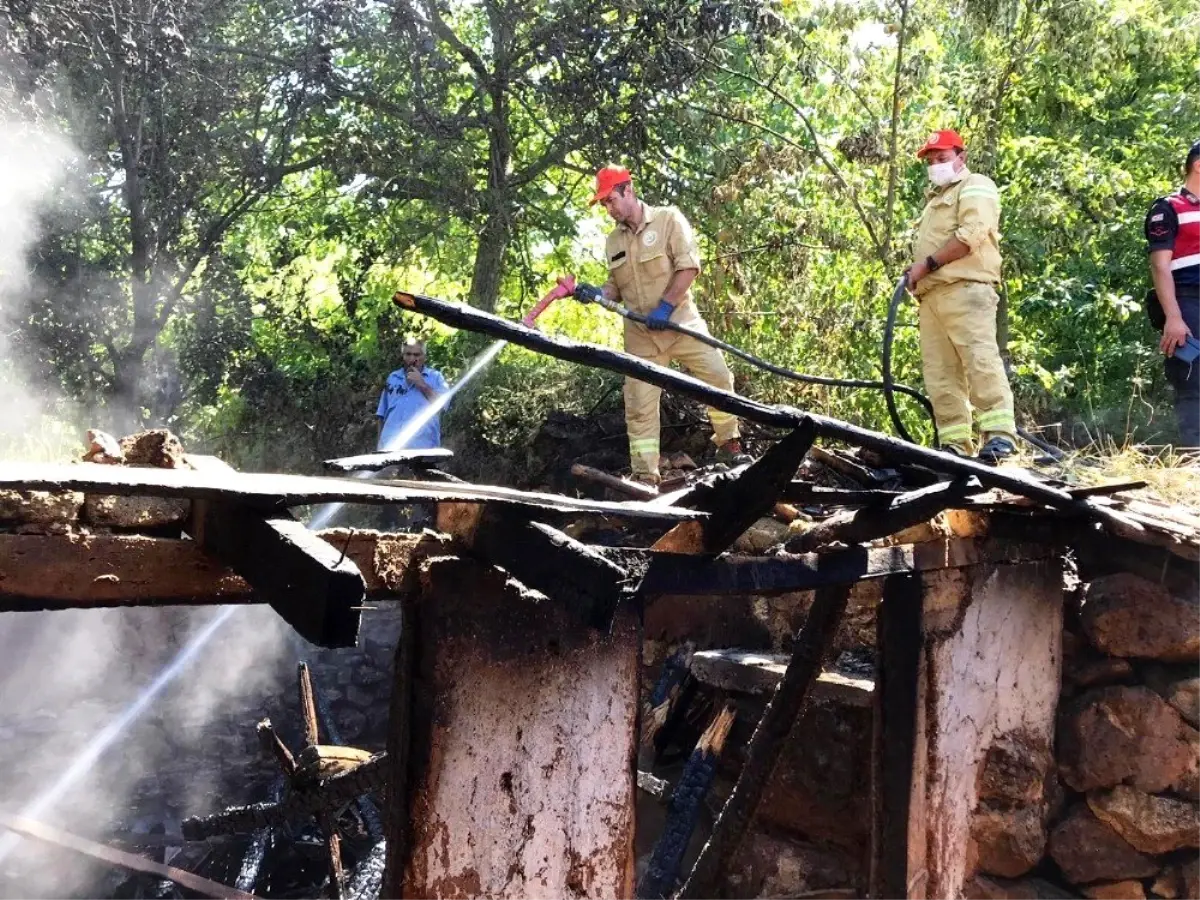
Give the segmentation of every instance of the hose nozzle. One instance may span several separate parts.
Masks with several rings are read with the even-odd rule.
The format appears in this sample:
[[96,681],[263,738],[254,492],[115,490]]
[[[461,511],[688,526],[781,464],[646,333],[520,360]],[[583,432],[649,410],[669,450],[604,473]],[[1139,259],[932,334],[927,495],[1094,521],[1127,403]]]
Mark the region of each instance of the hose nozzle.
[[536,319],[556,300],[572,295],[575,290],[575,279],[573,275],[559,276],[555,287],[542,298],[534,307],[529,310],[521,320],[521,324],[528,328],[533,328]]

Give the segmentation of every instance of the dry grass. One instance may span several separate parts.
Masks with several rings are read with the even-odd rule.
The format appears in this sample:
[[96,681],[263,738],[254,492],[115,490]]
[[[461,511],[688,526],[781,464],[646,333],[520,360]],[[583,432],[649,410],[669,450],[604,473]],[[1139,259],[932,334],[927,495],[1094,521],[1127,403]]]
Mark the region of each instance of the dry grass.
[[1021,464],[1080,487],[1093,486],[1123,481],[1145,481],[1146,487],[1126,492],[1128,496],[1148,498],[1200,511],[1200,455],[1180,453],[1170,446],[1153,446],[1134,444],[1117,445],[1113,442],[1100,442],[1070,453],[1065,459],[1051,466],[1033,466],[1036,451],[1026,445],[1022,449]]

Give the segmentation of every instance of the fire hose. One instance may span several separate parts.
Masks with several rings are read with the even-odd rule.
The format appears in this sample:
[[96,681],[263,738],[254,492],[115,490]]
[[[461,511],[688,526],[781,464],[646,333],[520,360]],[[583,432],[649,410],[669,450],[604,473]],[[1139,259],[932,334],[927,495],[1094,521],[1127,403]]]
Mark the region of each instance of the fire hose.
[[[882,357],[882,380],[841,379],[798,372],[769,362],[714,337],[707,332],[669,321],[658,323],[661,327],[690,337],[707,345],[731,354],[765,371],[801,383],[853,389],[879,390],[883,392],[890,419],[898,435],[910,443],[916,443],[900,418],[895,395],[902,394],[916,400],[923,408],[936,432],[932,403],[927,396],[911,387],[896,383],[892,376],[892,349],[898,312],[905,298],[906,277],[899,279],[890,301],[885,327]],[[522,318],[522,325],[534,328],[534,320],[558,299],[573,296],[585,302],[595,302],[605,309],[633,322],[648,326],[647,317],[601,295],[594,300],[584,300],[578,293],[574,276],[565,276],[558,279],[557,285]],[[1017,435],[1057,459],[1062,458],[1062,451],[1018,427]]]

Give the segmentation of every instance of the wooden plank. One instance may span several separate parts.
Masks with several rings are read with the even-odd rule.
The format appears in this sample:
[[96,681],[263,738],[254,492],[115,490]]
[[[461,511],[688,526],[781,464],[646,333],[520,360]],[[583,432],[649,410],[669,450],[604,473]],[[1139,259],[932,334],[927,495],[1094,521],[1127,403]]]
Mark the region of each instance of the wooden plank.
[[[191,540],[147,537],[139,535],[24,535],[0,533],[0,612],[129,606],[218,605],[266,602],[242,577]],[[364,577],[368,598],[382,598],[412,591],[416,562],[428,555],[445,552],[443,542],[429,536],[365,532],[337,529],[315,534],[341,556],[344,552]]]
[[390,805],[403,808],[407,829],[396,851],[390,844],[383,897],[629,897],[633,887],[634,785],[640,644],[636,611],[624,606],[607,634],[580,625],[567,598],[525,595],[492,568],[466,558],[431,560],[424,573],[414,621],[404,626],[413,633],[412,699],[407,746],[412,762],[391,778],[407,778],[408,803]]
[[720,475],[704,488],[697,486],[681,503],[709,514],[704,521],[678,525],[655,543],[652,549],[683,553],[718,554],[727,549],[752,524],[772,510],[782,489],[789,483],[812,445],[816,435],[815,428],[811,421],[803,420],[796,428],[745,469]]
[[0,463],[0,489],[52,491],[81,491],[94,494],[179,497],[234,502],[263,511],[278,511],[287,507],[334,502],[380,505],[432,502],[506,503],[541,512],[587,512],[654,521],[675,522],[704,518],[702,513],[682,509],[653,508],[641,503],[579,500],[556,495],[483,485],[396,480],[381,483],[362,479],[268,473],[208,472],[181,469],[171,470],[91,464],[11,463]]
[[387,451],[382,451],[346,457],[324,460],[322,464],[326,470],[345,473],[359,471],[377,471],[394,466],[404,466],[422,468],[453,458],[453,452],[445,448],[430,448]]
[[1109,524],[1116,522],[1111,511],[1100,508],[1085,499],[1077,500],[1064,491],[1041,484],[1022,471],[1007,467],[991,467],[974,460],[932,450],[829,417],[788,407],[770,406],[712,387],[693,377],[616,350],[548,336],[471,307],[406,292],[397,292],[393,301],[403,309],[425,314],[449,325],[498,338],[561,359],[612,371],[683,395],[720,410],[760,424],[790,429],[796,427],[806,415],[813,420],[819,437],[840,440],[884,454],[900,463],[913,463],[952,476],[976,476],[983,485],[1006,489],[1044,504]]
[[802,505],[835,506],[876,506],[887,503],[891,498],[900,495],[901,491],[882,489],[849,489],[825,487],[801,480],[794,480],[781,491],[781,501]]
[[[725,649],[721,650],[699,651],[693,654],[690,661],[690,670],[694,678],[703,684],[723,690],[754,694],[773,693],[785,672],[788,660],[787,655]],[[875,682],[870,678],[847,674],[827,666],[818,676],[812,687],[812,699],[817,702],[829,702],[862,707],[870,706]]]
[[89,840],[35,820],[0,812],[0,826],[24,837],[36,840],[93,858],[109,865],[164,878],[207,897],[223,900],[258,900],[254,895],[171,866]]
[[571,466],[570,472],[573,477],[609,488],[634,499],[650,501],[656,499],[659,495],[658,490],[651,486],[627,480],[588,466],[576,463]]
[[812,684],[821,670],[847,605],[850,588],[841,586],[819,590],[803,626],[796,638],[788,667],[766,707],[747,748],[745,765],[688,878],[677,894],[679,898],[715,897],[720,874],[728,870],[750,825],[785,744],[800,713]]

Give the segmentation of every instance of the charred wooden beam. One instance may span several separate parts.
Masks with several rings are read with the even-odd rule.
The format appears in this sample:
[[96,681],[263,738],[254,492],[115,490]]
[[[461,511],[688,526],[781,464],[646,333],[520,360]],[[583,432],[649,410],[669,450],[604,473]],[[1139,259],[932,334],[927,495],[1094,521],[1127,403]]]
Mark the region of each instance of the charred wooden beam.
[[788,484],[811,447],[816,435],[815,427],[811,421],[803,418],[796,428],[773,446],[759,459],[744,469],[719,475],[707,489],[693,491],[682,502],[709,514],[702,522],[682,523],[674,528],[655,543],[652,550],[682,553],[718,554],[727,549],[752,524],[772,510],[782,489]]
[[403,466],[422,469],[453,457],[453,451],[443,448],[383,451],[340,458],[324,460],[322,465],[326,470],[346,473],[360,471],[377,471],[394,466]]
[[[124,606],[221,605],[266,602],[239,574],[207,552],[196,541],[135,535],[97,535],[77,536],[0,533],[0,612]],[[445,539],[429,535],[388,534],[333,528],[315,535],[356,565],[365,580],[368,597],[388,597],[410,590],[418,560],[444,551]]]
[[942,541],[877,548],[856,547],[817,554],[782,554],[772,557],[723,556],[715,560],[682,554],[654,553],[596,548],[597,552],[621,561],[633,575],[643,573],[637,591],[644,599],[662,595],[722,596],[748,594],[770,596],[884,577],[896,573],[961,567],[985,561],[1004,562],[1047,558],[1055,549],[1039,543],[1022,543],[971,538],[952,538]]
[[269,518],[252,509],[212,502],[206,509],[203,546],[241,575],[285,621],[309,642],[328,647],[351,647],[356,645],[362,607],[366,594],[366,584],[355,563],[285,512]]
[[290,750],[279,736],[269,718],[265,718],[256,725],[256,732],[262,749],[276,760],[285,777],[291,779],[295,775],[297,768],[296,762]]
[[835,439],[880,452],[899,462],[914,463],[953,476],[976,476],[984,485],[1006,489],[1049,506],[1114,524],[1112,511],[1098,508],[1086,499],[1076,500],[1067,492],[1041,484],[1007,467],[993,468],[973,460],[925,448],[833,418],[781,406],[772,407],[708,385],[694,377],[659,366],[620,351],[549,336],[471,307],[399,291],[393,299],[400,308],[430,316],[451,326],[489,335],[567,361],[603,368],[686,396],[720,410],[763,425],[790,429],[798,426],[805,415],[813,420],[819,437]]
[[637,886],[637,897],[658,899],[669,896],[679,877],[683,858],[699,818],[703,803],[716,776],[717,762],[736,716],[736,707],[729,702],[720,710],[701,736],[672,791],[665,825],[655,845],[646,871]]
[[909,897],[909,818],[918,718],[920,657],[922,649],[923,592],[919,575],[896,575],[885,581],[883,601],[879,609],[876,639],[876,679],[873,708],[871,847],[868,896],[874,898]]
[[628,575],[622,568],[588,546],[547,525],[530,521],[519,512],[498,507],[475,507],[472,515],[463,515],[462,507],[450,510],[439,508],[438,529],[452,535],[478,557],[502,568],[526,586],[548,596],[568,598],[582,620],[593,627],[606,630],[619,603],[628,593]]
[[381,505],[448,502],[513,504],[542,514],[552,512],[608,514],[619,518],[671,522],[702,518],[701,514],[686,510],[654,508],[643,503],[579,500],[556,495],[485,485],[397,480],[382,482],[362,479],[227,471],[172,470],[92,464],[0,463],[0,488],[13,490],[80,491],[91,494],[180,497],[234,503],[263,512],[277,513],[287,507],[336,502]]
[[781,499],[786,502],[804,505],[861,507],[885,505],[902,491],[883,489],[844,489],[819,486],[807,481],[794,480],[781,493]]
[[888,474],[884,473],[877,469],[848,458],[844,454],[830,451],[817,447],[812,452],[813,459],[851,480],[868,488],[879,487],[896,480],[896,474],[894,470]]
[[789,735],[798,718],[810,688],[820,673],[847,605],[850,587],[836,587],[819,590],[803,626],[796,637],[789,664],[765,709],[748,746],[745,766],[687,880],[677,895],[681,898],[716,897],[718,876],[729,868],[751,823]]
[[[320,685],[312,681],[312,694],[320,730],[324,732],[329,742],[335,746],[344,746],[344,740],[333,714],[326,693],[321,690]],[[360,796],[355,802],[368,836],[377,841],[383,837],[383,825],[379,810],[373,801],[368,796]]]
[[893,497],[886,505],[848,512],[834,516],[789,539],[784,546],[788,552],[803,553],[837,542],[849,545],[863,543],[883,537],[928,520],[968,496],[980,490],[980,483],[974,477],[930,486]]
[[167,879],[201,895],[219,900],[256,900],[256,895],[243,891],[171,866],[89,840],[38,821],[0,812],[0,827],[22,836],[78,853],[110,865]]

